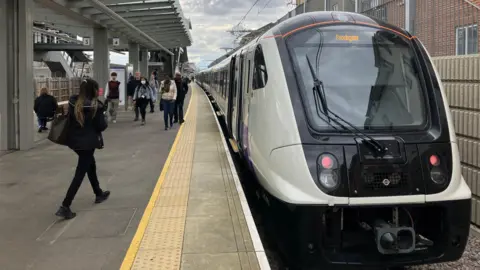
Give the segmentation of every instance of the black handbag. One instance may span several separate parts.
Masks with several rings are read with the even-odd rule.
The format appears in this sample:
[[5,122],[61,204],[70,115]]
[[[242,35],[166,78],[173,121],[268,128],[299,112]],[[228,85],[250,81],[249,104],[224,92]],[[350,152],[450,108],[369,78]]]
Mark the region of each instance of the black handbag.
[[54,143],[61,145],[67,145],[67,141],[68,131],[70,120],[69,121],[69,116],[68,114],[66,115],[61,115],[54,119],[51,125],[51,128],[48,137],[48,139]]

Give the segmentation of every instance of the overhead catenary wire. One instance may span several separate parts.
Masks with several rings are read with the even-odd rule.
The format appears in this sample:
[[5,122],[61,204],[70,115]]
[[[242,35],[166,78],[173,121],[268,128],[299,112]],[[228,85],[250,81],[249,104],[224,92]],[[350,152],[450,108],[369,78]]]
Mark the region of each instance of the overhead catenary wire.
[[268,1],[267,2],[264,7],[260,10],[259,11],[257,14],[257,17],[259,13],[260,14],[268,5],[272,0],[270,0]]
[[256,0],[250,8],[242,18],[236,26],[238,26],[244,21],[246,17],[250,12],[253,8],[260,0]]

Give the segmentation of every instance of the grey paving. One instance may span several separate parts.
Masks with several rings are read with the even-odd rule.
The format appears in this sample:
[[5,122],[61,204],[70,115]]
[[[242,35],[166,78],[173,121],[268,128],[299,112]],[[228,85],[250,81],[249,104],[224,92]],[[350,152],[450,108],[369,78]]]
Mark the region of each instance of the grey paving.
[[192,172],[185,230],[181,269],[187,270],[224,269],[259,269],[253,245],[243,213],[226,155],[221,139],[219,130],[207,99],[203,95],[198,98],[197,109],[197,126],[195,142],[194,162]]
[[174,140],[178,127],[167,131],[163,131],[163,116],[158,111],[154,114],[147,114],[147,125],[142,127],[139,122],[133,122],[133,112],[121,112],[118,116],[118,122],[111,125],[105,133],[105,149],[96,152],[98,172],[102,188],[111,190],[112,194],[109,200],[99,205],[93,203],[94,198],[87,178],[85,180],[74,201],[72,208],[78,215],[75,219],[68,221],[59,220],[54,215],[65,194],[73,175],[77,160],[76,155],[69,149],[54,145],[44,140],[31,150],[23,152],[15,152],[0,156],[0,269],[19,270],[31,269],[40,270],[64,269],[73,270],[80,269],[97,270],[118,269],[129,246]]

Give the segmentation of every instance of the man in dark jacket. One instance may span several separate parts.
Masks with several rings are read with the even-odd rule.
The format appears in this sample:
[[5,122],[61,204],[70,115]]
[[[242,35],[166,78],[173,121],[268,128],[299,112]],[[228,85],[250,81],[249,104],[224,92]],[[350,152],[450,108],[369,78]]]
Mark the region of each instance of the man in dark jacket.
[[52,96],[48,94],[48,88],[42,88],[40,92],[40,96],[35,99],[34,106],[34,110],[37,116],[39,128],[38,131],[40,133],[44,130],[49,130],[46,126],[48,119],[54,118],[58,105],[56,99]]
[[175,82],[177,89],[177,95],[175,105],[174,118],[174,122],[178,122],[181,124],[185,123],[184,118],[183,110],[184,102],[185,98],[188,91],[188,81],[182,78],[181,74],[177,72],[175,75]]
[[[141,78],[141,73],[137,71],[136,73],[135,71],[135,78],[129,81],[127,85],[127,92],[129,99],[129,100],[133,100],[133,96],[135,92],[135,90],[140,84],[141,86],[140,76]],[[138,121],[139,119],[139,110],[138,106],[134,105],[133,104],[135,112],[135,117],[134,121]]]

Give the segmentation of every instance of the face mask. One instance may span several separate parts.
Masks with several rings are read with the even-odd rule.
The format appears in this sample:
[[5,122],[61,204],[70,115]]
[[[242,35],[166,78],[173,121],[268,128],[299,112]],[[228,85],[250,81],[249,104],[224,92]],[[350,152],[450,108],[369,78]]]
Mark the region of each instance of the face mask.
[[144,84],[147,82],[143,80],[142,79],[141,83]]

